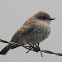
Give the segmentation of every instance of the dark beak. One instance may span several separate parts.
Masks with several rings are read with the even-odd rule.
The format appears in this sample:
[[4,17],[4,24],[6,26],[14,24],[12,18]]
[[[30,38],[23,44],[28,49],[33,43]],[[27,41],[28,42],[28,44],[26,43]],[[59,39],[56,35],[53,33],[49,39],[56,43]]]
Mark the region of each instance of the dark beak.
[[55,20],[55,18],[51,18],[50,20]]

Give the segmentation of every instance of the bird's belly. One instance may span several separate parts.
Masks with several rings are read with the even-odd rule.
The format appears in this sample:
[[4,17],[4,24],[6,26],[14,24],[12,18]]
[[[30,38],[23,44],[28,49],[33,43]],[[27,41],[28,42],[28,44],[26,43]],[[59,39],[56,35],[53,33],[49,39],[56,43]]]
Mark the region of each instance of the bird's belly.
[[31,44],[36,44],[42,41],[48,37],[50,33],[50,27],[46,26],[47,27],[43,26],[39,27],[39,26],[35,28],[32,32],[31,34],[30,32],[30,35],[28,35],[27,39],[28,37],[27,42],[29,42]]

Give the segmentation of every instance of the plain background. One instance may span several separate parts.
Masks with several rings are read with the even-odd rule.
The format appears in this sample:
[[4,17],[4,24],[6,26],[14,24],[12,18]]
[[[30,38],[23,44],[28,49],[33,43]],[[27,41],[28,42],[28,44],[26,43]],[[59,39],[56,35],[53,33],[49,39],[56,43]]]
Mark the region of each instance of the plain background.
[[[4,39],[5,40],[10,41],[10,40],[13,35],[23,24],[26,20],[34,14],[38,12],[39,11],[44,11],[50,14],[51,16],[52,17],[57,19],[53,21],[51,23],[51,30],[52,30],[50,35],[47,39],[40,43],[40,47],[41,49],[50,50],[50,51],[62,53],[62,0],[0,0],[0,39]],[[0,55],[0,62],[62,62],[62,57],[54,55],[43,53],[43,57],[44,55],[43,59],[38,51],[38,53],[32,52],[27,53],[29,54],[24,53],[27,51],[26,49],[22,47],[19,47],[13,50],[11,50],[4,56]],[[1,43],[0,44],[0,50],[7,44]]]

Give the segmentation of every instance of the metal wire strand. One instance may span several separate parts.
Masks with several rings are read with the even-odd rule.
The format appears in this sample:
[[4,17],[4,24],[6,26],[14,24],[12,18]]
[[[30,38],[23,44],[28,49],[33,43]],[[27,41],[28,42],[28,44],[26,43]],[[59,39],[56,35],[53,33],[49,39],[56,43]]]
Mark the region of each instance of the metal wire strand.
[[[17,46],[21,46],[29,50],[28,51],[27,53],[30,51],[39,52],[40,51],[41,55],[41,57],[42,55],[43,57],[42,52],[50,54],[53,54],[58,56],[62,56],[62,53],[55,53],[51,51],[46,50],[39,50],[38,48],[41,48],[39,46],[35,47],[31,46],[25,46],[18,43],[12,42],[10,42],[3,40],[0,39],[0,42],[4,43],[8,43],[14,45],[12,46],[16,45]],[[38,49],[38,50],[39,51],[35,50],[36,49]]]

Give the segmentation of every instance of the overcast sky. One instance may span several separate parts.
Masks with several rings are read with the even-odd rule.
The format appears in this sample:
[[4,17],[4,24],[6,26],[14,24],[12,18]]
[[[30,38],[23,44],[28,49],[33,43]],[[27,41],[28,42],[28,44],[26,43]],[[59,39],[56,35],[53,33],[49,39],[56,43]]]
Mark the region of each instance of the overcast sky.
[[[23,24],[26,20],[34,14],[39,11],[44,11],[50,14],[51,16],[52,17],[57,19],[51,22],[51,33],[49,37],[47,39],[40,43],[40,47],[41,49],[50,50],[50,51],[62,53],[62,6],[61,8],[62,4],[62,0],[0,0],[0,39],[4,39],[5,40],[10,41],[13,35]],[[62,62],[62,57],[61,57],[54,55],[43,53],[43,57],[44,55],[43,59],[38,51],[38,53],[32,52],[27,53],[29,54],[24,53],[27,51],[25,48],[19,47],[13,50],[11,50],[4,56],[0,55],[0,62],[18,62],[16,61],[21,62],[60,62],[58,61]],[[0,43],[0,50],[7,44]]]

